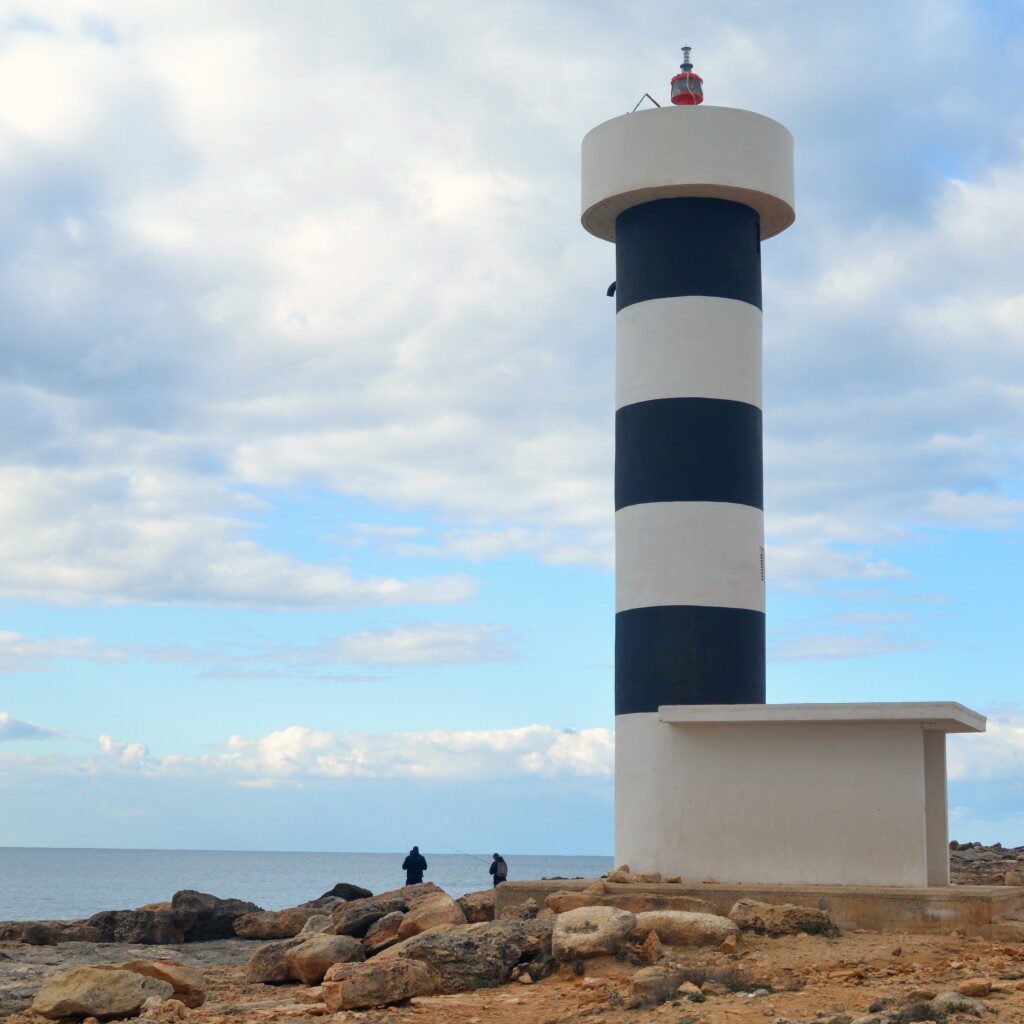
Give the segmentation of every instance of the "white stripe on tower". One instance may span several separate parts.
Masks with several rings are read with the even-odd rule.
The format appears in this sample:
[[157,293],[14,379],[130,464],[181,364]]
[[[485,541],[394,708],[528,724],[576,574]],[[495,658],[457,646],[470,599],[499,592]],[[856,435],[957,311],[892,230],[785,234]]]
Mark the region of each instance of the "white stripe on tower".
[[700,397],[733,400],[762,407],[762,311],[749,302],[704,295],[685,295],[638,302],[619,310],[616,317],[616,409],[634,403],[671,397]]

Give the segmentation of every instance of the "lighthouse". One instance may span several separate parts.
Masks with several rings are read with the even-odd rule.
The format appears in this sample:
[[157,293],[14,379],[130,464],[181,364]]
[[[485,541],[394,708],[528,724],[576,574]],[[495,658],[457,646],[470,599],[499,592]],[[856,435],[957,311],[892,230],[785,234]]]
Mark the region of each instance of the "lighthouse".
[[764,511],[762,453],[762,310],[761,243],[790,227],[795,218],[792,135],[782,124],[755,112],[704,104],[703,84],[684,47],[684,63],[670,85],[670,105],[617,116],[588,132],[582,145],[582,224],[590,234],[615,244],[616,433],[615,437],[616,605],[615,611],[616,859],[635,870],[745,882],[947,885],[945,733],[984,730],[984,718],[956,703],[766,705]]
[[703,105],[702,81],[692,70],[687,47],[685,64],[671,83],[673,105],[619,116],[592,129],[583,142],[583,226],[593,235],[616,243],[616,445],[615,468],[616,568],[615,692],[618,820],[630,819],[650,787],[634,793],[631,780],[644,774],[657,743],[659,706],[763,703],[765,699],[765,585],[763,543],[761,242],[787,228],[794,220],[792,135],[778,122],[749,111]]

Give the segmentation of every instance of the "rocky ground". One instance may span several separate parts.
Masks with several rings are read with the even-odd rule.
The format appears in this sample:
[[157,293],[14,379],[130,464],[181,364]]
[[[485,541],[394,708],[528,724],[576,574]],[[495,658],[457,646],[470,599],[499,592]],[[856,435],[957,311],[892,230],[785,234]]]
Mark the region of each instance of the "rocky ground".
[[987,847],[979,842],[969,843],[959,843],[954,841],[950,845],[951,878],[954,884],[973,885],[1024,885],[1024,847],[1005,848],[999,843]]
[[[299,984],[272,986],[244,982],[244,964],[254,947],[251,941],[233,940],[173,947],[92,946],[78,943],[43,948],[3,944],[0,963],[1,1013],[10,1013],[26,1005],[46,971],[61,966],[157,955],[196,966],[207,987],[206,1001],[199,1009],[164,1012],[157,1019],[186,1021],[190,1024],[261,1024],[271,1021],[331,1020],[420,1024],[550,1024],[595,1018],[615,1024],[645,1020],[701,1024],[761,1024],[766,1021],[839,1023],[845,1020],[884,1020],[871,1011],[902,1011],[942,992],[955,991],[968,979],[985,978],[993,988],[983,1000],[980,1020],[1016,1024],[1024,1020],[1024,945],[1007,946],[978,939],[855,933],[833,938],[803,934],[777,937],[745,935],[735,954],[694,950],[676,958],[697,982],[718,971],[731,985],[747,977],[747,992],[708,994],[698,1003],[685,996],[648,1008],[630,1009],[631,979],[639,967],[610,956],[585,960],[585,973],[578,977],[568,965],[531,986],[513,982],[499,987],[455,994],[414,997],[408,1005],[379,1010],[328,1012],[322,1002],[308,1002],[320,993]],[[41,1024],[37,1015],[21,1012],[8,1017],[9,1024]],[[931,1015],[902,1017],[904,1022],[942,1019]],[[973,1014],[951,1014],[949,1018],[980,1019]]]
[[[342,884],[301,907],[272,912],[190,891],[138,911],[107,912],[84,922],[0,926],[0,1019],[16,1024],[66,1019],[88,1024],[134,1016],[143,1024],[258,1024],[266,1022],[315,1020],[442,1024],[558,1024],[583,1019],[709,1024],[771,1021],[775,1024],[906,1024],[980,1020],[1024,1024],[1024,945],[961,935],[898,935],[836,930],[823,912],[740,900],[726,918],[701,900],[682,895],[663,898],[664,907],[623,906],[622,890],[603,882],[581,891],[551,894],[544,907],[530,906],[515,920],[493,921],[493,891],[471,894],[456,901],[428,883],[374,896]],[[1024,861],[1024,850],[964,843],[950,847],[954,880],[962,884],[1010,884]],[[95,934],[139,938],[143,941],[95,941]],[[84,933],[94,941],[66,941]]]

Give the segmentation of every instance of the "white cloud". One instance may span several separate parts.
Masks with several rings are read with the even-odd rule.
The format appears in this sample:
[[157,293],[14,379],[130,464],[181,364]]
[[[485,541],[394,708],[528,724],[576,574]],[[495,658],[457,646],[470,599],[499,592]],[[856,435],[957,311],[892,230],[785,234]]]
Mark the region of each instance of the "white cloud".
[[172,473],[137,472],[49,471],[25,467],[0,468],[0,595],[33,600],[219,604],[288,607],[345,607],[415,603],[446,603],[468,599],[474,592],[472,581],[461,575],[405,579],[390,577],[358,579],[343,566],[305,562],[273,550],[246,536],[253,529],[241,516],[253,503],[233,498],[232,516],[192,506],[192,498],[210,504],[229,500],[216,486],[205,483],[199,496],[194,483]]
[[950,735],[948,742],[948,775],[953,780],[1024,779],[1024,713],[1018,708],[1000,709],[988,718],[986,734],[980,735]]
[[98,740],[101,751],[120,768],[149,774],[201,775],[214,773],[250,787],[317,778],[364,778],[475,779],[525,776],[609,778],[612,772],[614,741],[612,731],[601,728],[574,730],[535,725],[506,729],[467,731],[436,731],[378,734],[324,731],[294,724],[259,737],[231,736],[219,750],[196,757],[171,756],[151,757],[144,743],[121,743],[104,734]]
[[899,636],[882,629],[872,629],[861,632],[844,632],[813,634],[774,640],[769,646],[768,657],[774,661],[837,660],[885,655],[922,649],[931,646],[931,642],[913,637]]
[[89,638],[81,637],[67,638],[37,639],[16,632],[0,630],[0,672],[19,672],[36,671],[55,660],[64,659],[104,662],[120,660],[126,655],[125,649],[101,645]]
[[[612,313],[601,292],[612,274],[612,251],[577,228],[578,142],[584,131],[666,77],[672,64],[655,28],[623,37],[621,6],[399,4],[384,22],[377,7],[239,10],[185,2],[167,10],[103,0],[82,20],[75,4],[42,0],[30,12],[47,32],[10,18],[0,59],[1,185],[11,202],[0,271],[10,353],[0,373],[0,440],[8,468],[0,485],[19,502],[0,509],[0,575],[7,595],[24,599],[320,607],[459,600],[472,592],[466,579],[361,579],[341,565],[297,558],[259,535],[269,509],[249,497],[256,487],[275,504],[312,488],[438,518],[438,535],[369,535],[403,557],[455,556],[476,561],[520,553],[549,563],[611,566]],[[1019,73],[980,14],[952,3],[895,5],[891,39],[880,40],[869,12],[806,10],[797,22],[742,4],[693,14],[710,102],[761,107],[795,129],[801,216],[790,234],[766,247],[767,478],[772,581],[794,586],[905,575],[877,546],[910,538],[923,526],[1009,528],[1021,524],[1022,504],[1006,486],[1021,476],[1024,382],[1018,265],[1024,258],[1024,163],[1014,132]],[[972,66],[986,109],[963,105],[958,76],[936,77],[934,55],[955,45]],[[863,45],[900,105],[864,105],[861,68],[849,56]],[[971,174],[933,172],[951,137]],[[656,25],[657,4],[641,3],[628,17]],[[778,48],[787,53],[784,76],[771,63]]]
[[31,739],[46,739],[63,735],[60,731],[43,727],[15,718],[5,711],[0,711],[0,741]]
[[115,740],[107,734],[101,734],[97,741],[102,752],[124,767],[134,768],[143,766],[148,756],[148,748],[145,744],[138,742],[130,742],[126,743]]
[[375,630],[339,637],[333,644],[333,652],[339,661],[369,664],[400,665],[476,663],[510,660],[513,656],[506,639],[507,628],[493,625],[432,624],[400,628]]

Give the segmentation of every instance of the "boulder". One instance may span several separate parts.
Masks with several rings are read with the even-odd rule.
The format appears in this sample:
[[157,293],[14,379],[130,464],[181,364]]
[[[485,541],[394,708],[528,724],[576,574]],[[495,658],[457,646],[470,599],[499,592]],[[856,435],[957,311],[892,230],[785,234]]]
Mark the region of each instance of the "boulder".
[[460,897],[456,901],[462,910],[468,923],[479,923],[495,920],[495,887],[486,890],[468,893]]
[[421,961],[399,959],[385,964],[367,964],[345,963],[331,967],[321,989],[328,1011],[334,1013],[350,1009],[355,1010],[398,1003],[415,996],[426,995],[435,991],[436,986],[428,968]]
[[607,879],[608,883],[614,883],[627,884],[632,882],[633,878],[627,871],[620,869],[616,869],[608,874]]
[[349,902],[337,908],[332,912],[330,929],[333,934],[361,937],[365,935],[372,924],[386,915],[398,911],[405,911],[408,907],[406,899],[400,896],[392,896],[388,898],[379,897]]
[[603,955],[615,955],[636,926],[637,920],[635,915],[627,911],[611,907],[583,907],[560,914],[555,918],[552,939],[552,955],[561,962]]
[[20,942],[38,946],[56,945],[60,940],[60,934],[57,929],[50,925],[40,922],[31,921],[26,923],[21,930]]
[[85,966],[53,974],[46,978],[34,998],[31,1009],[36,1013],[53,1020],[69,1017],[94,1017],[100,1020],[129,1017],[138,1014],[145,1000],[151,997],[167,998],[172,995],[173,989],[170,983],[129,971],[113,970],[102,967]]
[[708,901],[691,896],[629,893],[607,894],[592,892],[578,892],[560,891],[550,894],[545,900],[545,906],[558,913],[562,913],[585,906],[611,906],[636,914],[648,911],[661,910],[673,910],[715,914],[714,905]]
[[313,914],[307,919],[299,934],[315,934],[325,932],[328,930],[331,924],[331,917],[327,914]]
[[466,924],[467,920],[462,908],[447,894],[442,893],[429,900],[423,901],[415,908],[406,913],[399,927],[398,935],[400,939],[406,939],[443,924],[449,924],[457,926]]
[[719,946],[729,936],[738,933],[738,926],[727,918],[711,914],[680,911],[648,911],[636,915],[633,936],[638,939],[643,939],[653,930],[663,943],[672,946],[697,946],[710,945]]
[[942,1015],[953,1013],[966,1013],[979,1016],[986,1008],[982,1001],[956,992],[947,991],[939,994],[932,999],[928,1005],[935,1012]]
[[359,899],[371,898],[374,894],[369,890],[364,888],[350,883],[340,882],[322,895],[319,899],[325,899],[330,897],[339,898],[345,901],[353,901]]
[[234,922],[243,915],[257,912],[261,909],[253,903],[232,898],[226,899],[192,890],[180,890],[172,896],[171,907],[182,923],[186,941],[191,942],[231,938],[235,936]]
[[666,972],[656,967],[648,967],[635,972],[632,976],[630,982],[630,992],[634,1006],[650,1006],[660,1004],[674,997],[678,982]]
[[960,982],[957,986],[957,992],[962,995],[970,997],[985,997],[991,994],[992,989],[992,985],[990,980],[986,978],[970,978]]
[[657,963],[663,957],[663,945],[656,931],[652,930],[648,934],[640,949],[640,956],[647,963],[652,965]]
[[650,884],[660,884],[662,880],[661,872],[639,872],[633,875],[633,881],[637,883]]
[[399,929],[404,915],[399,911],[395,911],[377,920],[368,930],[363,940],[363,944],[368,957],[374,955],[399,942]]
[[316,907],[296,907],[277,911],[261,911],[242,915],[233,921],[234,934],[242,938],[259,939],[281,939],[293,937],[301,933],[307,921],[314,916],[322,916]]
[[833,926],[828,914],[822,910],[787,904],[774,905],[742,897],[734,904],[728,916],[742,929],[775,935],[805,932],[814,934],[831,931]]
[[296,980],[293,968],[286,955],[289,951],[307,940],[297,937],[280,941],[267,943],[259,947],[249,959],[246,970],[246,981],[253,983],[276,984]]
[[448,926],[418,935],[387,951],[386,956],[397,951],[393,959],[411,959],[424,963],[435,980],[439,993],[452,993],[502,985],[510,979],[513,968],[522,961],[544,958],[548,952],[551,934],[550,925],[537,921],[499,921],[454,927]]
[[320,984],[329,968],[337,963],[362,962],[367,957],[361,940],[348,936],[325,934],[318,934],[310,937],[285,952],[285,960],[291,967],[293,976],[308,986]]
[[88,919],[87,925],[95,929],[99,937],[98,941],[143,944],[172,944],[185,942],[185,927],[189,922],[183,922],[175,910],[144,911],[140,910],[102,911]]
[[168,998],[178,1001],[190,1008],[195,1008],[203,1004],[206,993],[205,986],[199,973],[194,969],[171,960],[133,960],[119,966],[120,970],[128,971],[166,982],[172,986],[172,993]]

